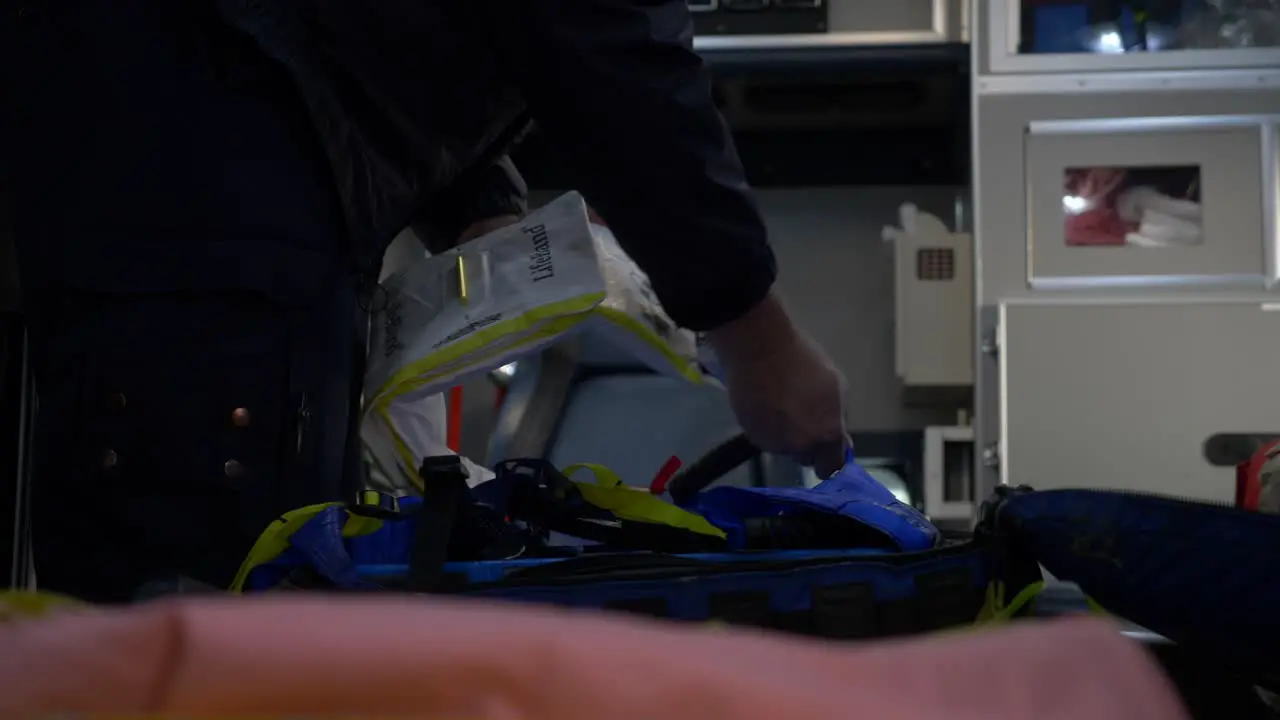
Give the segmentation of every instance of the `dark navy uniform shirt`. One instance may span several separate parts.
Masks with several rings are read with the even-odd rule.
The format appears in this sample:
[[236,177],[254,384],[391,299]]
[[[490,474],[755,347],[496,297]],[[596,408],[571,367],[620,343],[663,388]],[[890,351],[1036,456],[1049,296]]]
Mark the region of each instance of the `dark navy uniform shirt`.
[[356,292],[340,199],[302,99],[286,72],[197,0],[115,0],[108,2],[31,2],[27,13],[0,21],[0,74],[6,92],[0,143],[40,396],[33,489],[36,566],[43,587],[101,601],[126,600],[141,583],[178,574],[219,585],[229,581],[258,533],[280,512],[313,502],[339,500],[358,463],[351,431],[360,371]]
[[302,101],[287,72],[254,47],[250,39],[221,21],[207,1],[117,0],[113,2],[32,2],[14,25],[4,75],[8,91],[2,120],[4,169],[9,179],[15,236],[39,242],[23,241],[25,286],[59,285],[129,291],[227,287],[282,292],[315,287],[297,276],[324,274],[345,254],[342,212],[329,168]]

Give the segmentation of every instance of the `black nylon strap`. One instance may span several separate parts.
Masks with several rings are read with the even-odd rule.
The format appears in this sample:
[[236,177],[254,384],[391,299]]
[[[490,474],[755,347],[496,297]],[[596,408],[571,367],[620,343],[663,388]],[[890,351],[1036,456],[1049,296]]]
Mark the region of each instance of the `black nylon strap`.
[[410,592],[432,592],[440,589],[454,524],[462,504],[468,497],[467,479],[469,475],[458,456],[426,457],[419,471],[424,487],[422,506],[415,529],[406,586]]
[[696,495],[717,480],[745,463],[757,458],[760,454],[759,448],[744,435],[738,435],[720,444],[671,479],[667,487],[668,493],[677,504],[684,505],[690,503]]

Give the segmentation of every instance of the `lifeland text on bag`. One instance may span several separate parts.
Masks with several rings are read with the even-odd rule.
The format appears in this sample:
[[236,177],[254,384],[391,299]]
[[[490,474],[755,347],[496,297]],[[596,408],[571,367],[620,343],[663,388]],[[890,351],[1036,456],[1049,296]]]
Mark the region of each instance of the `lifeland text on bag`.
[[[417,469],[424,457],[444,454],[443,404],[438,394],[467,376],[492,370],[579,332],[594,333],[656,372],[702,383],[693,333],[676,327],[655,298],[647,277],[625,253],[607,228],[590,221],[583,197],[571,191],[527,216],[521,222],[493,232],[453,250],[413,262],[384,282],[387,301],[374,318],[366,379],[362,435],[378,489],[398,495],[413,494],[421,487]],[[471,465],[473,485],[492,477],[487,471]]]

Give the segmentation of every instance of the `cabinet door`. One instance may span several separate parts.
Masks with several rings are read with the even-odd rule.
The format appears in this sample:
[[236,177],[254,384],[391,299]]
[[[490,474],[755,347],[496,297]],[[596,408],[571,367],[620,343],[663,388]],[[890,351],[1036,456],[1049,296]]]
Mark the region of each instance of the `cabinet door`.
[[1264,222],[1269,206],[1264,189],[1269,169],[1265,167],[1264,146],[1273,118],[1236,117],[1126,118],[1031,123],[1026,139],[1028,281],[1037,289],[1172,285],[1246,285],[1261,288],[1266,280],[1267,229]]
[[1266,434],[1280,432],[1280,314],[1273,305],[1222,303],[1105,304],[1007,304],[1001,308],[1001,474],[1004,481],[1042,489],[1070,487],[1105,488],[1154,492],[1229,503],[1234,497],[1234,471],[1230,468],[1214,468],[1204,459],[1204,444],[1209,437],[1225,432]]
[[1144,2],[1089,2],[1065,0],[983,0],[979,6],[986,51],[986,70],[999,73],[1088,73],[1110,71],[1175,70],[1243,68],[1273,68],[1280,65],[1280,15],[1273,3],[1238,0],[1148,0]]

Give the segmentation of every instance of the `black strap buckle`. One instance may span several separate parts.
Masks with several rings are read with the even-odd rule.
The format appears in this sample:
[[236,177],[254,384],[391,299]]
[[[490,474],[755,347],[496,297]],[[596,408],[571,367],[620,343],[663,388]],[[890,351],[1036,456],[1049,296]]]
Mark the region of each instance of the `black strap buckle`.
[[398,497],[372,489],[367,489],[360,492],[354,502],[350,504],[348,508],[351,513],[362,516],[383,519],[398,519],[404,515]]
[[993,537],[999,534],[1001,530],[1000,521],[1000,512],[1008,501],[1014,497],[1031,492],[1031,488],[1027,486],[1020,486],[998,485],[991,496],[980,505],[975,531],[978,536]]

